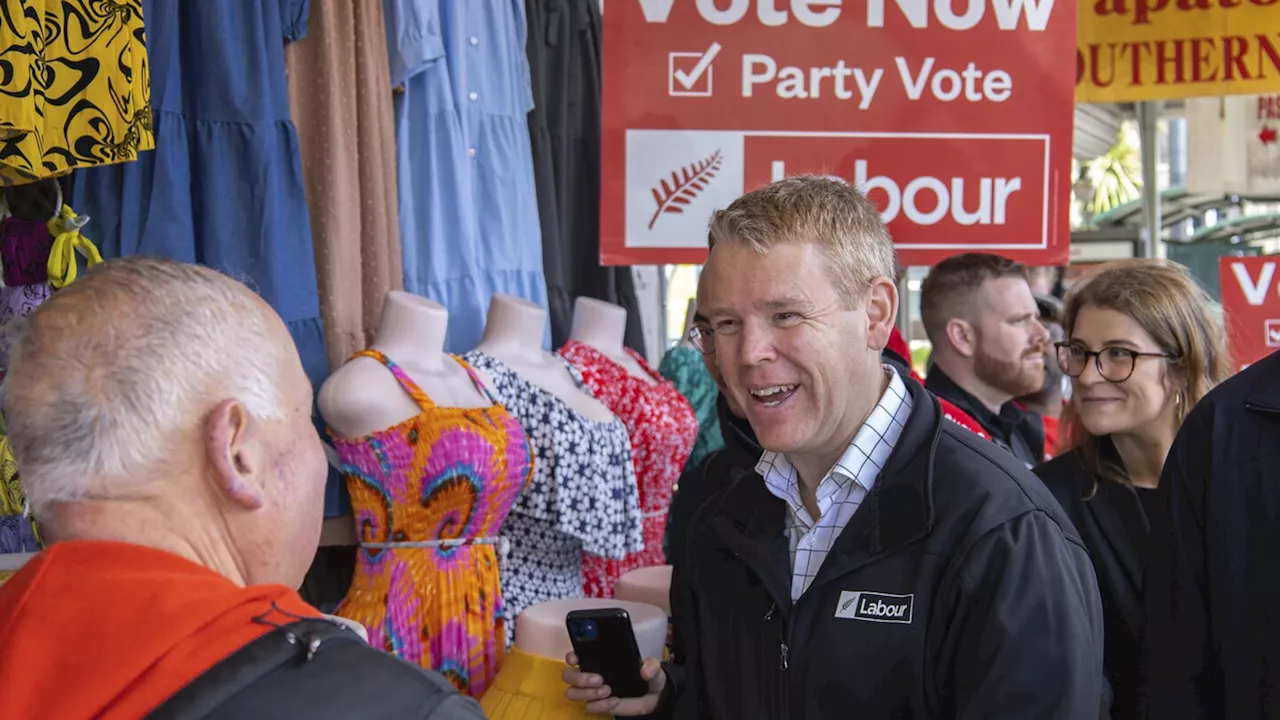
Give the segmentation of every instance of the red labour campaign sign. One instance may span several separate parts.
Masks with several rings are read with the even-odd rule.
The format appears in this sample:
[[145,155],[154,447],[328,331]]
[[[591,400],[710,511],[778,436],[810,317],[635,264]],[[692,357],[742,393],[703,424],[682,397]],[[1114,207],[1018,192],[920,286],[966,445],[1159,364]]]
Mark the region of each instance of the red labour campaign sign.
[[602,200],[602,263],[609,264],[699,263],[704,259],[708,218],[746,190],[786,176],[816,172],[857,184],[882,208],[904,265],[931,265],[952,254],[971,251],[995,252],[1036,266],[1067,264],[1076,16],[1076,2],[1056,0],[607,0],[604,14]]
[[1225,257],[1220,259],[1220,276],[1221,298],[1230,351],[1237,368],[1242,369],[1270,354],[1280,347],[1280,280],[1277,275],[1278,256],[1261,257]]

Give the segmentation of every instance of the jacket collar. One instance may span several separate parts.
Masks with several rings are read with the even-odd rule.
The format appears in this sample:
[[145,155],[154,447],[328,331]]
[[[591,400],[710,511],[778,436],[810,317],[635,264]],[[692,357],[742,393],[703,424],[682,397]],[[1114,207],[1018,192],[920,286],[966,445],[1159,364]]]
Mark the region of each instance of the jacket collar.
[[[867,564],[879,556],[907,544],[926,534],[933,523],[932,489],[934,452],[941,432],[942,415],[938,401],[917,382],[904,375],[903,382],[913,399],[913,408],[902,433],[875,485],[840,535],[811,586],[811,590]],[[712,524],[729,546],[762,580],[779,607],[790,607],[791,568],[789,545],[785,530],[785,503],[768,492],[761,477],[750,469],[740,468],[742,482],[734,482]]]
[[1276,352],[1255,364],[1267,366],[1259,369],[1247,396],[1246,407],[1252,410],[1272,414],[1280,414],[1280,378],[1275,371],[1280,370],[1280,352]]
[[763,451],[748,421],[744,418],[733,415],[724,396],[721,392],[717,397],[716,403],[720,429],[725,446],[746,454],[751,455],[758,459]]
[[1020,459],[1031,462],[1033,466],[1043,461],[1044,441],[1044,428],[1039,416],[1024,410],[1011,400],[1000,407],[1000,413],[994,413],[973,395],[958,385],[938,367],[934,366],[929,370],[925,385],[930,391],[952,403],[979,423],[992,438],[1015,454],[1019,454],[1014,442],[1020,437],[1033,457]]

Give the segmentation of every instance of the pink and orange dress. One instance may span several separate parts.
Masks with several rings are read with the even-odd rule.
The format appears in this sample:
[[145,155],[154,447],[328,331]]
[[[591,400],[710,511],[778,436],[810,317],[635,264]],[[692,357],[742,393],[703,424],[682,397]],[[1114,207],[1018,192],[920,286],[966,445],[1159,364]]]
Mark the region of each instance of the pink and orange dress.
[[467,363],[455,357],[492,404],[481,408],[438,407],[399,366],[376,350],[357,353],[383,363],[420,407],[419,415],[359,439],[332,437],[352,503],[359,543],[358,562],[351,588],[335,614],[362,624],[368,631],[371,644],[421,666],[441,672],[462,692],[480,698],[506,655],[506,633],[499,577],[499,530],[517,497],[532,476],[533,462],[528,438],[520,425],[490,394]]

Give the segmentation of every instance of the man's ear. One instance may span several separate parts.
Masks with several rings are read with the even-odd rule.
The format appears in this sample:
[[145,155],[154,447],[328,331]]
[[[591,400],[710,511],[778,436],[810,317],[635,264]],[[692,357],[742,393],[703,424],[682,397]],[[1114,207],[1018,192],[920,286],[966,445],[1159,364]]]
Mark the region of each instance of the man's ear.
[[898,289],[891,279],[884,277],[877,277],[872,280],[865,294],[865,301],[868,325],[867,332],[868,344],[873,350],[882,351],[887,346],[896,320],[898,305]]
[[968,321],[957,318],[953,318],[947,321],[946,330],[946,337],[956,352],[963,357],[971,358],[976,354],[977,346],[976,330]]
[[219,403],[209,415],[206,424],[206,452],[212,469],[217,492],[233,503],[250,510],[261,508],[264,502],[265,459],[261,426],[238,400],[228,399]]

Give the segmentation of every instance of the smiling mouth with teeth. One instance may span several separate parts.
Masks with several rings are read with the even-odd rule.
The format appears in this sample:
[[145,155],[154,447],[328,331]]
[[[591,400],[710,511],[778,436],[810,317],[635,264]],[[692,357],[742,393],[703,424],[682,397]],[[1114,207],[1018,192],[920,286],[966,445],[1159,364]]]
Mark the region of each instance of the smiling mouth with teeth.
[[779,405],[793,394],[798,387],[795,383],[788,385],[782,385],[756,389],[752,389],[749,391],[756,402],[766,407],[773,407]]

